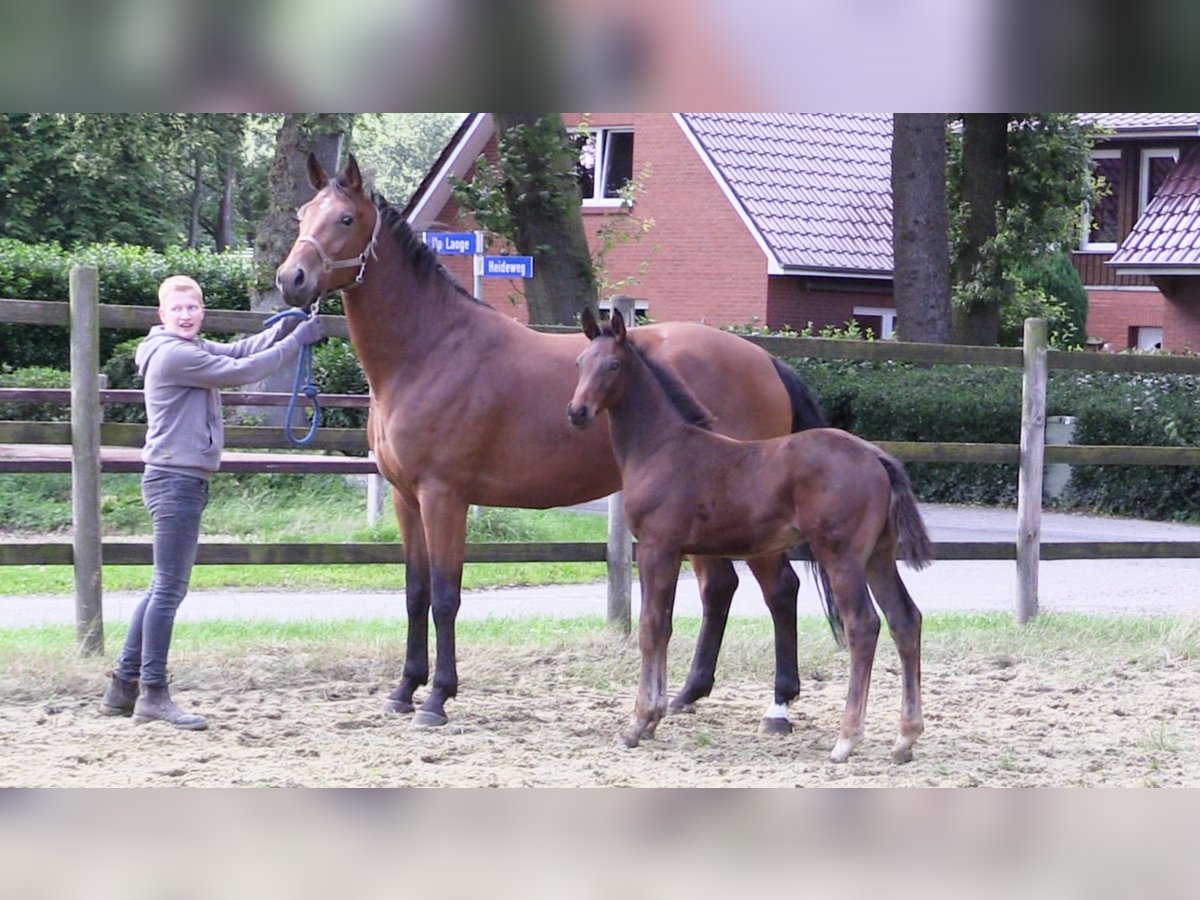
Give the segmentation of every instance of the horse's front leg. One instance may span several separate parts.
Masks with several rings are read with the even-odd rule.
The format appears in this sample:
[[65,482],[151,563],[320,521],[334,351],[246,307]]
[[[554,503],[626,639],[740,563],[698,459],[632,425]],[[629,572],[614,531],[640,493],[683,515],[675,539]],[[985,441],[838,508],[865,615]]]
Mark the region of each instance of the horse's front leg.
[[405,558],[406,606],[408,621],[406,656],[401,680],[389,696],[383,710],[388,713],[407,714],[414,711],[413,697],[417,688],[427,683],[429,674],[428,629],[430,602],[430,583],[429,560],[421,514],[416,498],[397,489],[394,493],[394,505],[401,532]]
[[620,740],[628,747],[636,747],[642,737],[652,738],[659,723],[667,712],[667,651],[672,629],[673,606],[682,555],[676,550],[659,550],[639,541],[638,559],[641,600],[639,623],[639,641],[641,653],[641,674],[633,721]]
[[414,715],[414,724],[425,726],[441,726],[446,724],[445,702],[456,695],[458,686],[456,659],[456,620],[461,602],[461,588],[468,506],[455,492],[443,486],[433,485],[422,489],[419,497],[429,557],[431,607],[436,636],[437,658],[430,694]]

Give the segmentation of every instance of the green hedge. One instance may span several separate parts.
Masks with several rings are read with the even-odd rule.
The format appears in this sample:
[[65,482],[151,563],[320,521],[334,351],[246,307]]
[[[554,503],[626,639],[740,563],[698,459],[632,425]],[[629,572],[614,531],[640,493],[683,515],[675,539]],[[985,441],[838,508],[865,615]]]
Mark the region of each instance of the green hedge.
[[[832,424],[873,440],[1020,443],[1021,373],[1013,369],[961,366],[918,367],[895,363],[789,360],[820,398]],[[1155,446],[1195,446],[1200,444],[1200,379],[1187,376],[1094,374],[1055,371],[1049,374],[1047,416],[1075,416],[1077,444]],[[1075,466],[1069,488],[1055,505],[1060,508],[1153,519],[1200,520],[1200,467]],[[1016,465],[929,463],[911,463],[908,467],[920,500],[931,502],[1015,505],[1018,474]]]
[[[66,302],[69,295],[69,272],[75,264],[97,267],[101,304],[156,306],[158,284],[169,274],[186,274],[196,278],[204,288],[207,307],[222,309],[248,309],[253,268],[252,261],[243,256],[177,249],[159,252],[145,248],[113,244],[93,245],[68,251],[55,244],[31,245],[0,237],[0,296],[17,299]],[[0,363],[13,369],[32,367],[69,368],[69,340],[66,328],[0,324]],[[142,332],[101,329],[101,360],[107,360],[116,346]]]

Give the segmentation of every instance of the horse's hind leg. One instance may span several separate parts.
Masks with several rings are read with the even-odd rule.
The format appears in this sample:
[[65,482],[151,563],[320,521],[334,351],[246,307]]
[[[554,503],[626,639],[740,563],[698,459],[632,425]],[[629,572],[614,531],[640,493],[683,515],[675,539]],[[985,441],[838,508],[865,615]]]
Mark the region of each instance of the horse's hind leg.
[[[850,673],[846,705],[837,741],[829,757],[831,762],[839,763],[845,762],[863,737],[865,714],[880,621],[868,594],[866,578],[860,566],[836,559],[818,558],[829,576],[833,598],[844,624],[846,640],[850,656]],[[814,555],[818,552],[814,545]]]
[[748,560],[748,564],[762,588],[764,599],[773,620],[775,644],[775,672],[774,697],[760,724],[760,732],[770,734],[786,734],[792,731],[788,707],[800,692],[797,652],[797,601],[799,581],[785,553]]
[[902,670],[902,697],[899,733],[892,751],[894,762],[903,763],[912,760],[912,747],[924,728],[920,691],[921,673],[921,640],[922,616],[905,587],[895,563],[894,548],[878,548],[868,564],[867,577],[871,592],[887,620],[890,632],[899,652]]
[[683,687],[671,702],[669,708],[672,713],[694,713],[694,702],[709,695],[715,682],[715,670],[733,596],[740,581],[730,560],[716,557],[692,556],[691,561],[697,578],[702,606],[702,621],[690,671]]
[[417,688],[427,683],[429,672],[428,637],[430,601],[430,582],[429,561],[419,507],[415,498],[396,490],[394,494],[394,505],[401,532],[405,556],[406,605],[408,620],[406,656],[401,680],[385,702],[384,711],[388,713],[405,714],[414,712],[413,697]]

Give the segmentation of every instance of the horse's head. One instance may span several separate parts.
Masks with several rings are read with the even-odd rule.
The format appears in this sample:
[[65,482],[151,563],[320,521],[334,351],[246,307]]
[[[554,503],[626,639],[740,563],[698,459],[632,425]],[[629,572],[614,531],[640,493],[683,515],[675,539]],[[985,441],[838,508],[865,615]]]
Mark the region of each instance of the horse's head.
[[351,153],[342,173],[331,180],[315,156],[310,153],[308,160],[308,177],[317,195],[298,210],[299,234],[283,263],[277,270],[276,283],[288,305],[306,308],[323,295],[361,282],[369,259],[374,255],[374,248],[380,225],[380,213],[366,190],[355,157]]
[[623,315],[614,309],[610,322],[603,326],[599,325],[590,309],[585,308],[581,316],[582,329],[591,342],[576,360],[579,373],[576,389],[567,409],[567,414],[571,424],[578,428],[584,428],[601,412],[618,400],[624,388],[630,350]]

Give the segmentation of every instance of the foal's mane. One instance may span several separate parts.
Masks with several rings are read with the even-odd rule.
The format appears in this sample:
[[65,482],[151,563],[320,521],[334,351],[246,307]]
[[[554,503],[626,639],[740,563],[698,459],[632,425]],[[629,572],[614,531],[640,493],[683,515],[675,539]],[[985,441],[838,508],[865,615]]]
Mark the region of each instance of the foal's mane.
[[[713,415],[693,394],[674,370],[666,364],[653,360],[644,354],[632,341],[626,340],[624,345],[646,368],[664,390],[671,404],[687,423],[709,431],[713,430]],[[612,329],[609,323],[602,325],[602,334],[612,336]]]
[[[435,278],[443,280],[457,293],[473,302],[481,303],[454,278],[439,261],[435,252],[429,248],[411,228],[401,213],[380,193],[370,189],[369,197],[382,218],[382,223],[396,239],[415,275],[426,280]],[[354,191],[340,174],[334,180],[335,187],[341,192],[351,196]]]

